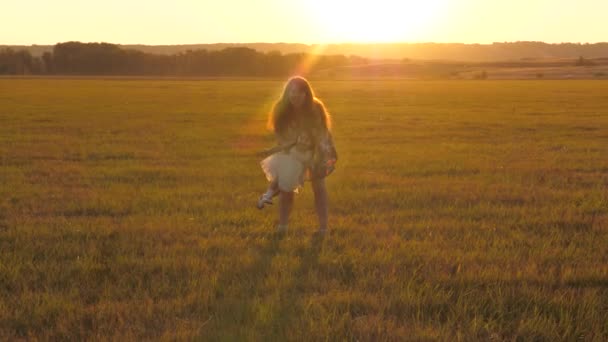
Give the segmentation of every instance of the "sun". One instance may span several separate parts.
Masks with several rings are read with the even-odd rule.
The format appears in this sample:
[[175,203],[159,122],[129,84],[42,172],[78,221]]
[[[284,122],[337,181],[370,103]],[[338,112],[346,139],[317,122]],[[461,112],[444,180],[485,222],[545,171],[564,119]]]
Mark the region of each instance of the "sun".
[[372,1],[340,0],[313,0],[310,9],[315,22],[318,26],[317,31],[323,41],[332,42],[400,42],[418,40],[422,37],[423,33],[438,21],[444,10],[447,0],[376,0]]

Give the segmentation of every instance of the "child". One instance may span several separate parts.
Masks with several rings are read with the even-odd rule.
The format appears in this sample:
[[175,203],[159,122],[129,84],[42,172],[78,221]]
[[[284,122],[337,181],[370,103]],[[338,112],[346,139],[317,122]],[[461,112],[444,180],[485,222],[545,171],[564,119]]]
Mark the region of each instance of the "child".
[[327,225],[327,193],[324,180],[325,174],[319,176],[313,171],[313,158],[315,147],[322,146],[325,138],[329,136],[330,118],[322,102],[316,98],[308,81],[301,77],[292,77],[286,84],[281,98],[277,101],[269,115],[268,126],[276,135],[278,142],[278,146],[270,151],[271,155],[261,162],[262,168],[269,182],[268,190],[258,199],[257,207],[261,209],[267,204],[271,204],[274,196],[279,195],[279,223],[278,230],[287,230],[287,222],[293,203],[293,195],[303,184],[304,180],[311,180],[315,199],[315,206],[319,221],[319,230],[325,232]]
[[260,163],[263,170],[269,183],[267,190],[258,200],[257,208],[262,209],[267,204],[272,204],[272,198],[279,194],[280,191],[287,192],[298,191],[303,184],[305,179],[305,173],[312,160],[312,146],[307,135],[303,134],[297,136],[294,142],[281,145],[268,151],[269,152],[274,152]]

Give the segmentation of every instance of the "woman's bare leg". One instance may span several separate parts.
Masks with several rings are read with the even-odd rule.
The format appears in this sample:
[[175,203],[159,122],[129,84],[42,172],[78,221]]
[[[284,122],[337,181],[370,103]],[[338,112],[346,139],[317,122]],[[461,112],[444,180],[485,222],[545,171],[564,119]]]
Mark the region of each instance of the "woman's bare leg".
[[328,224],[328,197],[324,179],[312,179],[312,185],[314,194],[315,204],[315,208],[317,213],[319,224],[319,231],[326,231]]
[[279,227],[287,227],[289,216],[293,206],[294,198],[294,192],[287,192],[281,191],[279,194]]

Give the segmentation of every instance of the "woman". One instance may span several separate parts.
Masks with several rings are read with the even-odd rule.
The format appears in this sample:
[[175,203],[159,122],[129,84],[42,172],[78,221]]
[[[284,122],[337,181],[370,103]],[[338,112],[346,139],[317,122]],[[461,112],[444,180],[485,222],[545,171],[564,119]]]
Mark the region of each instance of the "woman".
[[[279,195],[279,221],[278,230],[283,231],[287,229],[289,215],[293,206],[294,194],[303,184],[305,180],[311,180],[315,201],[315,206],[319,222],[319,231],[323,233],[327,231],[328,215],[328,198],[324,178],[332,169],[336,158],[330,131],[331,124],[329,115],[321,101],[315,97],[312,89],[307,80],[301,77],[293,77],[288,80],[281,97],[275,104],[269,115],[268,126],[276,135],[279,147],[276,152],[262,161],[261,165],[269,182],[268,190],[258,200],[258,208],[263,208],[265,204],[272,204],[272,197]],[[318,173],[317,160],[320,155],[330,155],[321,163],[329,163],[329,170],[325,167]]]

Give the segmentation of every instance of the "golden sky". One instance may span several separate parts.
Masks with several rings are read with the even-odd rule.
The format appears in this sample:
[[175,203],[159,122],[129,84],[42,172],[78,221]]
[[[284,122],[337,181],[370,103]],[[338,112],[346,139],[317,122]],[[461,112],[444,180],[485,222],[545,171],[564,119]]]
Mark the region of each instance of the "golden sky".
[[0,14],[0,44],[53,44],[66,41],[105,42],[124,44],[184,44],[234,42],[338,43],[345,42],[444,42],[483,43],[511,41],[580,42],[597,42],[608,41],[608,27],[605,23],[605,17],[608,12],[608,0],[375,0],[371,1],[343,0],[176,0],[172,1],[142,0],[32,0],[3,2]]

